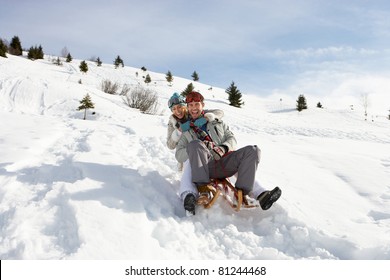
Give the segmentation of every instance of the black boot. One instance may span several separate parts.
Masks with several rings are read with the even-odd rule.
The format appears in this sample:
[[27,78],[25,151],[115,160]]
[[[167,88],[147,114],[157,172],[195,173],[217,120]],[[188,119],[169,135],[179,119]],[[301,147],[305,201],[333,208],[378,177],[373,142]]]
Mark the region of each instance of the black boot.
[[257,199],[258,199],[259,202],[262,209],[264,210],[268,210],[273,204],[275,202],[280,198],[282,192],[280,188],[279,187],[275,187],[273,190],[269,191],[265,191],[260,194]]
[[194,194],[190,193],[188,194],[187,194],[184,200],[184,208],[187,212],[187,213],[191,215],[195,215],[196,198],[195,198]]

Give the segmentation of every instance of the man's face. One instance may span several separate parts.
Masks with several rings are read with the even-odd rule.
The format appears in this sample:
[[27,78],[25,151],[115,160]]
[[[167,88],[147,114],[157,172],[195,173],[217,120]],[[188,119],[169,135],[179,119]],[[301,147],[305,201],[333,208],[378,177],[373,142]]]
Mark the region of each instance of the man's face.
[[203,102],[191,102],[187,104],[189,113],[193,119],[196,119],[200,117],[203,110],[204,104]]

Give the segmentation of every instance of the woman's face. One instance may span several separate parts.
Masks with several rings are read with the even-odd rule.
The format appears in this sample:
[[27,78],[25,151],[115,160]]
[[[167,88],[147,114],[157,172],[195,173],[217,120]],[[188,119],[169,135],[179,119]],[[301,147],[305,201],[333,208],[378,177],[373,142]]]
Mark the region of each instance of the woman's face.
[[185,115],[185,113],[184,106],[183,106],[179,104],[172,106],[172,111],[175,116],[180,119],[182,119]]

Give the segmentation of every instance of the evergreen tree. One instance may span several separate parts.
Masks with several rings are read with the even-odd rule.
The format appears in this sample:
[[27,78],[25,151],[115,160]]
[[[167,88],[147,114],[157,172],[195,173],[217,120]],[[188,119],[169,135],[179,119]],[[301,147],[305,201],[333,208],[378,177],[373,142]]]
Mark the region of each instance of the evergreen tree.
[[85,60],[81,62],[80,63],[79,67],[81,72],[86,73],[87,73],[88,69],[88,66],[86,62],[85,61]]
[[148,84],[152,81],[150,76],[151,75],[147,74],[145,80],[143,81],[147,84]]
[[66,62],[71,62],[73,58],[72,57],[70,53],[68,53],[66,57]]
[[145,72],[146,70],[147,72],[147,68],[143,66],[142,68],[141,66],[141,70]]
[[22,54],[22,48],[20,40],[18,36],[14,36],[11,41],[9,49],[9,53],[13,55],[21,56]]
[[61,61],[60,57],[56,57],[58,58],[56,59],[52,62],[56,65],[61,66],[62,65],[62,61]]
[[0,39],[0,56],[3,57],[7,58],[6,53],[8,50],[6,45],[3,41],[3,40]]
[[321,103],[319,101],[317,104],[317,108],[322,108],[323,107]]
[[121,64],[122,66],[123,67],[124,67],[124,63],[122,59],[121,59],[119,55],[118,55],[114,62],[115,68],[117,69]]
[[41,45],[39,45],[37,52],[37,59],[42,59],[44,58],[44,54],[43,49]]
[[166,75],[166,79],[171,87],[172,84],[173,78],[173,77],[171,72],[169,70]]
[[306,99],[303,94],[299,95],[297,102],[297,106],[296,108],[299,112],[303,110],[308,108],[306,103]]
[[97,65],[97,66],[101,66],[102,64],[102,62],[99,57],[98,57],[96,61]]
[[192,83],[191,83],[187,85],[186,89],[182,92],[181,91],[181,95],[185,97],[191,92],[194,90],[194,87]]
[[93,103],[89,94],[85,94],[87,95],[80,101],[80,105],[77,110],[79,111],[84,110],[84,118],[82,119],[86,120],[86,115],[87,109],[93,109],[94,107],[94,103]]
[[193,79],[193,81],[199,81],[199,77],[196,71],[195,70],[191,76]]
[[243,105],[244,104],[241,99],[242,98],[242,94],[233,81],[232,81],[231,85],[227,88],[225,92],[228,94],[228,99],[230,103],[229,105],[240,108],[242,104]]
[[30,47],[27,57],[32,60],[41,59],[45,58],[44,57],[43,48],[42,50],[41,44],[39,47],[35,46],[36,47]]

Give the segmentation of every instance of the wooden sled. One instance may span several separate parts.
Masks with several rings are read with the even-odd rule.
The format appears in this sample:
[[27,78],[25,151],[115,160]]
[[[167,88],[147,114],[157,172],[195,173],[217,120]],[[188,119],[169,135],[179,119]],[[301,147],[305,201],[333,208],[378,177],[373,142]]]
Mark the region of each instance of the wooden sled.
[[198,200],[198,204],[202,205],[206,208],[210,208],[215,202],[221,195],[235,211],[239,211],[242,208],[254,208],[259,207],[258,201],[246,195],[243,195],[242,190],[236,189],[227,178],[223,179],[212,179],[211,183],[200,190],[200,196]]

